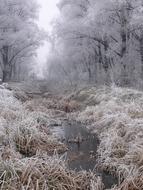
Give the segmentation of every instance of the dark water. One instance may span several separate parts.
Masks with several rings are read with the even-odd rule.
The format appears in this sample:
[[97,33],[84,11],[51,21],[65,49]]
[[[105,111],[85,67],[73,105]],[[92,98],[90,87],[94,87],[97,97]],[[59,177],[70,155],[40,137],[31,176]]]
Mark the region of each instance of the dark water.
[[[53,132],[59,137],[62,139],[64,139],[64,141],[67,145],[69,149],[69,150],[67,153],[68,164],[69,168],[78,171],[83,170],[87,170],[87,171],[91,170],[92,171],[94,170],[97,163],[97,149],[100,142],[96,134],[91,134],[86,128],[81,126],[80,124],[73,122],[71,123],[66,124],[62,127],[63,126],[55,127],[53,128]],[[117,179],[105,172],[101,172],[97,171],[96,173],[97,173],[102,177],[104,184],[106,188],[110,188],[114,185],[117,184]],[[77,142],[77,138],[79,139],[80,143]],[[76,143],[74,142],[72,141],[76,141]]]
[[[96,162],[95,156],[96,158],[96,153],[99,143],[99,141],[96,135],[92,135],[83,127],[76,126],[79,124],[74,123],[70,126],[65,127],[64,131],[65,131],[66,144],[68,145],[69,149],[68,153],[67,153],[69,161],[69,166],[71,169],[75,169],[78,171],[82,169],[85,170],[93,170],[95,166]],[[81,138],[82,143],[78,143],[68,142],[68,140],[74,139],[78,138],[76,137]]]

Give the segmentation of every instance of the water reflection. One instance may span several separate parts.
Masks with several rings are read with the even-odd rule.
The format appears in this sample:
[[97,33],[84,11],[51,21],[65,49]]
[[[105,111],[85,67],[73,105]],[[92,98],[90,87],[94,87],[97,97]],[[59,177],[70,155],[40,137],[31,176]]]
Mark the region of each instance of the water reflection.
[[[89,171],[89,170],[93,171],[94,170],[97,163],[97,152],[98,146],[100,142],[97,136],[97,135],[90,133],[85,127],[81,126],[81,124],[74,122],[73,122],[69,124],[65,122],[64,126],[61,126],[53,128],[52,132],[54,132],[54,134],[63,140],[64,138],[64,141],[67,145],[69,149],[69,151],[67,153],[68,164],[69,168],[77,171],[84,170]],[[105,172],[96,172],[102,177],[106,188],[112,188],[110,187],[114,184],[117,184],[117,179],[116,179],[112,176],[109,174]]]

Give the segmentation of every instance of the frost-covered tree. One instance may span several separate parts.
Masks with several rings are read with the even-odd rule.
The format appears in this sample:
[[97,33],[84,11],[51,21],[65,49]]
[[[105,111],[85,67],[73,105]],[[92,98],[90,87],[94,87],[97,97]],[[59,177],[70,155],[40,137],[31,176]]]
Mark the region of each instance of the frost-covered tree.
[[91,82],[105,84],[110,84],[114,82],[119,85],[136,85],[143,76],[143,30],[142,26],[143,14],[143,5],[141,0],[77,0],[78,1],[70,0],[61,0],[59,4],[59,9],[62,16],[56,21],[54,29],[55,43],[55,53],[57,51],[63,66],[72,77],[78,71],[81,77],[84,76],[84,80]]
[[0,5],[1,3],[0,10],[0,60],[1,66],[3,73],[3,81],[7,81],[11,79],[12,75],[16,74],[16,72],[21,65],[23,63],[27,62],[36,51],[36,49],[39,45],[41,40],[41,33],[35,21],[37,19],[38,13],[38,7],[36,1],[34,0],[0,0]]

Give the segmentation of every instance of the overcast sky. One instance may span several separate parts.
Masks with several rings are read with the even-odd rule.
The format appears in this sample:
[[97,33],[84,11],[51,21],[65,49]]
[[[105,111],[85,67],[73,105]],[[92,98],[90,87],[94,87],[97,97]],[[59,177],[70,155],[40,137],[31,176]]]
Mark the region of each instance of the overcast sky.
[[56,4],[57,4],[59,0],[38,0],[39,4],[41,5],[40,14],[39,21],[39,25],[45,29],[46,30],[50,30],[51,28],[51,24],[50,24],[53,18],[58,14],[58,10],[56,6]]
[[[41,6],[40,11],[39,19],[38,23],[40,27],[47,31],[51,31],[52,26],[51,23],[54,18],[58,15],[58,10],[56,6],[59,0],[38,0],[38,2],[40,5]],[[41,69],[40,73],[38,74],[41,75],[42,75],[42,69],[44,65],[46,62],[46,61],[48,54],[49,45],[48,44],[44,44],[46,45],[42,47],[38,50],[38,64]]]

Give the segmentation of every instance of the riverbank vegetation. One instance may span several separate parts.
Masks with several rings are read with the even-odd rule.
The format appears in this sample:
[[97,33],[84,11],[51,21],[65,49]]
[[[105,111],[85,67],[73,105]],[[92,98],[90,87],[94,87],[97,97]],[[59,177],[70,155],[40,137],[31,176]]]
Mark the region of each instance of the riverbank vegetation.
[[120,186],[116,189],[123,189],[127,190],[131,189],[135,190],[139,190],[143,188],[142,175],[143,177],[143,161],[142,157],[143,153],[142,151],[143,147],[142,141],[143,135],[143,106],[142,108],[143,92],[134,90],[126,88],[110,87],[106,87],[98,88],[94,87],[90,88],[88,87],[72,95],[72,98],[77,101],[81,103],[84,107],[83,111],[79,111],[78,117],[73,114],[73,118],[75,118],[79,121],[83,123],[93,132],[98,133],[100,140],[100,144],[98,148],[98,163],[97,167],[102,170],[107,171],[118,177]]
[[[0,91],[0,148],[0,190],[13,190],[11,189],[19,190],[23,189],[26,190],[43,190],[51,189],[60,190],[74,190],[72,189],[78,190],[82,189],[85,190],[90,189],[95,189],[102,190],[104,187],[100,177],[96,176],[95,173],[83,171],[79,172],[73,171],[68,169],[66,157],[62,154],[67,151],[67,147],[56,138],[51,132],[51,127],[58,124],[59,125],[66,116],[66,112],[60,110],[61,103],[57,104],[56,98],[51,97],[44,100],[39,96],[39,98],[34,98],[29,97],[26,93],[18,88],[12,91],[8,90],[2,85]],[[25,97],[24,102],[18,101],[20,94]],[[13,96],[18,95],[18,99]],[[55,104],[51,104],[55,99]],[[37,106],[35,102],[38,102]]]
[[[53,136],[50,130],[52,126],[60,125],[64,119],[75,120],[85,125],[92,132],[98,135],[100,142],[96,158],[98,162],[96,168],[100,171],[105,171],[110,173],[118,178],[118,185],[112,188],[115,190],[140,190],[142,187],[142,178],[143,174],[142,165],[142,142],[143,132],[142,128],[143,122],[142,118],[143,110],[142,105],[143,93],[134,89],[114,87],[86,87],[66,96],[52,96],[49,93],[45,99],[40,96],[36,98],[31,98],[24,92],[19,89],[10,91],[6,89],[2,86],[0,93],[1,107],[1,132],[0,136],[1,150],[1,165],[0,169],[1,173],[1,189],[11,189],[30,188],[39,189],[54,188],[58,190],[63,188],[68,189],[88,189],[92,190],[97,189],[105,189],[101,179],[95,172],[91,173],[85,171],[77,172],[69,170],[65,157],[57,155],[68,151],[67,147]],[[69,112],[65,109],[65,101],[67,106],[71,101],[78,107]],[[13,96],[21,93],[25,98],[23,103]]]

